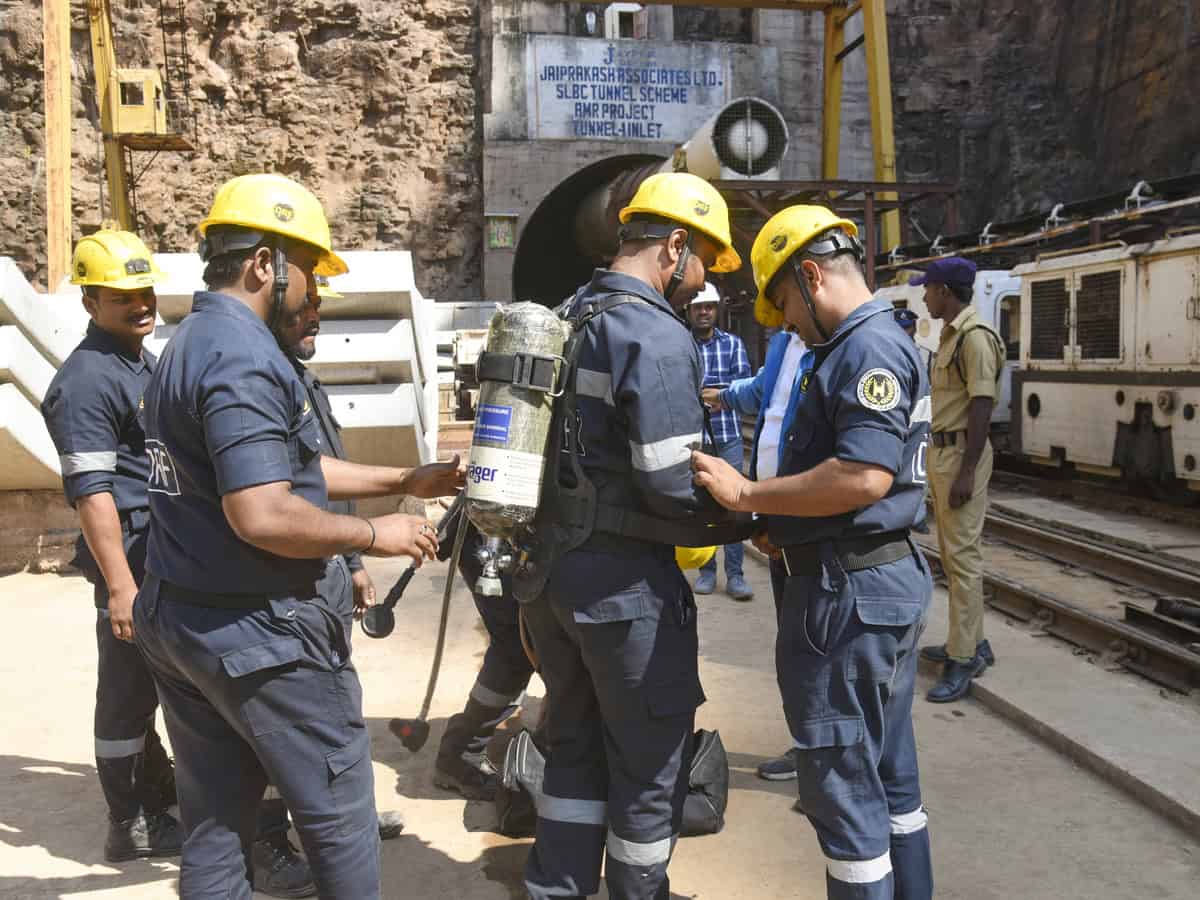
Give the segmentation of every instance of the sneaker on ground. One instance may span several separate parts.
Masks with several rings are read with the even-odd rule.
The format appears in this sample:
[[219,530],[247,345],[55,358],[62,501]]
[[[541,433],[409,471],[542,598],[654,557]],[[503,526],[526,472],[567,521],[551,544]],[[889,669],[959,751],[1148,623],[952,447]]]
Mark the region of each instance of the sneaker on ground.
[[742,574],[727,577],[727,592],[734,600],[743,601],[748,601],[753,599],[754,592]]
[[757,768],[757,775],[765,780],[778,781],[796,779],[797,773],[795,755],[799,752],[796,748],[792,748],[779,757],[761,763]]

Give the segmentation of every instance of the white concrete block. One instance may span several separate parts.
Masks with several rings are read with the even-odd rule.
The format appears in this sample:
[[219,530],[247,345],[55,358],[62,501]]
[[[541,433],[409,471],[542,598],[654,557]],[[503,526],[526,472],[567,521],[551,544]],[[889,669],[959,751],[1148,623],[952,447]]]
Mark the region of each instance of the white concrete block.
[[[341,254],[351,268],[348,274],[331,279],[331,286],[343,295],[342,299],[328,302],[323,308],[323,318],[413,318],[413,294],[420,294],[415,290],[411,254],[406,251],[347,251]],[[190,311],[193,293],[204,288],[202,276],[204,265],[196,253],[155,253],[155,261],[168,277],[156,287],[160,314],[166,322],[177,322]]]
[[167,277],[154,288],[158,299],[158,315],[165,323],[176,323],[190,312],[193,295],[196,291],[203,290],[204,285],[202,276],[204,265],[197,253],[159,253],[154,255],[155,262],[163,271]]
[[44,358],[40,352],[15,325],[0,326],[0,382],[14,384],[36,408],[40,404],[55,373],[55,368]]
[[16,326],[53,366],[59,366],[84,336],[89,318],[82,305],[77,288],[61,294],[43,295],[35,292],[11,258],[0,257],[0,324]]
[[61,489],[61,481],[58,455],[39,411],[14,384],[2,384],[0,388],[0,459],[4,459],[4,465],[0,467],[0,490]]
[[429,447],[421,423],[417,395],[412,384],[380,384],[376,385],[331,385],[328,390],[334,414],[343,428],[342,438],[350,460],[366,464],[401,466],[415,466],[430,461]]
[[[326,384],[362,384],[422,381],[414,345],[412,324],[410,320],[323,319],[316,341],[316,355],[305,364]],[[167,340],[179,329],[177,323],[157,327],[153,338],[146,340],[146,346],[160,356]]]

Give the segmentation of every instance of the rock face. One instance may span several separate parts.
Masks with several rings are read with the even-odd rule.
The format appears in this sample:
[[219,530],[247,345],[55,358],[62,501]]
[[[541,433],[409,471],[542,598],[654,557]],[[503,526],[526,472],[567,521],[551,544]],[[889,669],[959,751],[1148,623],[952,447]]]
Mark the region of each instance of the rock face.
[[[233,175],[266,169],[296,177],[316,192],[324,202],[336,243],[358,249],[410,249],[416,257],[424,293],[437,297],[478,297],[481,257],[482,208],[476,74],[477,4],[466,0],[310,0],[280,4],[227,0],[187,3],[192,105],[197,117],[198,142],[195,154],[161,153],[137,186],[141,233],[156,251],[194,248],[194,231],[220,182]],[[33,282],[45,280],[41,3],[19,0],[7,5],[0,28],[0,250],[16,257]],[[99,190],[102,172],[84,3],[73,3],[74,101],[73,213],[76,227],[100,222]],[[117,54],[122,65],[162,64],[157,3],[114,1]],[[145,166],[151,154],[138,154],[134,167]]]
[[[156,250],[186,250],[218,184],[231,175],[265,169],[296,176],[325,201],[338,243],[360,249],[409,248],[416,257],[424,293],[449,300],[479,297],[482,232],[479,16],[492,14],[487,0],[306,0],[276,4],[192,0],[187,6],[192,64],[191,96],[198,123],[197,153],[159,155],[139,183],[140,230]],[[1138,0],[1104,4],[1062,0],[1034,4],[1022,0],[894,0],[888,3],[899,173],[904,180],[958,179],[965,186],[960,219],[968,227],[1161,176],[1200,169],[1200,13],[1196,0]],[[41,3],[10,0],[0,18],[0,252],[16,257],[30,280],[44,286],[45,204],[41,91]],[[84,2],[73,4],[75,126],[74,215],[76,226],[99,223],[101,171]],[[123,65],[161,64],[156,4],[141,0],[116,0],[117,46]],[[678,10],[676,38],[747,40],[747,14],[737,11]],[[931,234],[941,226],[933,209],[921,212]]]
[[[1053,203],[1131,188],[1136,181],[1200,170],[1200,3],[1193,1],[1128,0],[1120,3],[1090,3],[1066,0],[1043,3],[1009,0],[958,2],[951,0],[902,0],[888,5],[899,177],[904,180],[959,180],[963,185],[961,222],[970,228],[1050,207]],[[940,223],[935,219],[924,223],[932,238]]]

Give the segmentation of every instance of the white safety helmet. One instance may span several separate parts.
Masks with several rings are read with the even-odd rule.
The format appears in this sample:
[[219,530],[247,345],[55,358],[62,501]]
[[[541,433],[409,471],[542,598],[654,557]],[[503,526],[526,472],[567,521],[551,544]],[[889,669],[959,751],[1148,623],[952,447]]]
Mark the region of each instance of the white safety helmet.
[[706,282],[704,288],[686,305],[689,307],[701,304],[719,304],[721,299],[718,289],[710,282]]

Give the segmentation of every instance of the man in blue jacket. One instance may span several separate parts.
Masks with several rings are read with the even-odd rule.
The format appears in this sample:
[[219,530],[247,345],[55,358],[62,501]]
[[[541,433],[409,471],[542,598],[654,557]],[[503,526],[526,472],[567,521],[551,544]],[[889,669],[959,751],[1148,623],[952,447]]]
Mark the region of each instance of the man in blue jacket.
[[[725,390],[705,389],[703,396],[710,409],[731,410],[739,415],[757,415],[757,420],[751,457],[750,477],[756,480],[772,478],[777,474],[785,444],[783,438],[789,431],[800,399],[807,387],[814,356],[798,335],[781,330],[771,338],[763,366],[754,377],[736,380]],[[796,777],[795,746],[780,756],[761,763],[757,768],[758,775],[767,780],[788,780]],[[755,538],[756,547],[768,553],[773,596],[778,620],[786,571],[777,553],[765,541]]]

